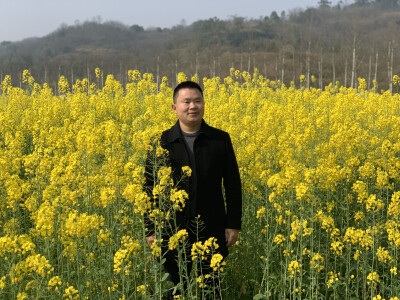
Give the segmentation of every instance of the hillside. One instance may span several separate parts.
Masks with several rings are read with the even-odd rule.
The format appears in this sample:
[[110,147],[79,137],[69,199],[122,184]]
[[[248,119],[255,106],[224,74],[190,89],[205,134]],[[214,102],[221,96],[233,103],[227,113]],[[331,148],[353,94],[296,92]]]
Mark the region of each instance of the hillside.
[[[400,74],[400,58],[396,50],[399,41],[398,32],[400,28],[400,10],[398,2],[379,0],[369,4],[364,1],[357,1],[354,5],[342,7],[329,7],[324,0],[318,9],[299,10],[280,15],[274,12],[269,16],[258,19],[249,19],[235,16],[226,21],[215,18],[195,22],[188,26],[176,26],[172,28],[157,28],[145,30],[139,25],[130,26],[116,22],[102,22],[89,21],[71,26],[62,26],[52,33],[44,37],[27,39],[19,42],[1,42],[0,47],[0,65],[1,79],[7,74],[11,75],[14,82],[19,82],[22,69],[29,69],[38,82],[47,82],[54,86],[60,75],[66,76],[70,81],[78,78],[94,76],[94,69],[99,66],[105,74],[113,74],[124,83],[128,69],[136,69],[168,77],[173,85],[177,72],[182,71],[190,76],[198,72],[200,78],[207,76],[227,76],[231,67],[252,72],[255,68],[272,80],[281,80],[287,84],[293,81],[298,85],[301,73],[308,76],[310,84],[320,88],[333,81],[339,81],[341,85],[356,86],[358,76],[366,78],[368,85],[372,87],[372,80],[376,78],[379,83],[379,88],[385,89],[389,88],[389,79],[394,74]],[[310,82],[312,74],[315,79],[314,83]]]

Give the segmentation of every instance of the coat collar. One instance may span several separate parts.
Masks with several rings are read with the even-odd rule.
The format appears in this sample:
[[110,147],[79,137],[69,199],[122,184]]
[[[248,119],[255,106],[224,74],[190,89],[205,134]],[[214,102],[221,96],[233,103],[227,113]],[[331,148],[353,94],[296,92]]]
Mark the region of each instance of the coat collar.
[[[171,143],[182,138],[183,138],[182,132],[179,124],[179,120],[172,126],[168,139],[168,143]],[[203,119],[201,125],[199,132],[200,135],[204,134],[205,136],[212,137],[211,128]]]

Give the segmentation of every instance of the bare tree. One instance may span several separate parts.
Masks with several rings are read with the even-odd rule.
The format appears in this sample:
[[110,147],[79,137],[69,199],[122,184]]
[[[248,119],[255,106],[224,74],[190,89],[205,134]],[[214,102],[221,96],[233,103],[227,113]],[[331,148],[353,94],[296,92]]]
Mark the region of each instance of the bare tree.
[[322,91],[323,86],[322,88],[322,73],[323,69],[322,65],[323,61],[323,57],[322,46],[321,49],[320,55],[319,66],[319,87]]
[[336,81],[336,77],[334,76],[336,76],[335,61],[335,54],[333,51],[332,58],[332,80],[333,88],[335,88]]
[[309,40],[308,45],[307,55],[306,60],[306,74],[307,72],[306,81],[306,86],[308,90],[310,86],[310,65],[311,47],[311,40]]
[[352,59],[352,64],[351,81],[351,88],[354,88],[355,81],[355,77],[356,69],[355,71],[356,65],[356,41],[355,36],[353,42]]
[[[377,80],[377,76],[378,64],[378,52],[376,52],[375,68],[374,77],[374,82],[378,81]],[[374,84],[374,94],[376,91],[376,84]]]
[[388,67],[388,73],[389,89],[392,94],[393,86],[393,57],[394,45],[394,41],[390,42],[389,41],[388,48],[388,63],[387,61]]
[[284,76],[285,60],[285,54],[283,49],[282,54],[282,58],[281,73],[281,82],[283,85],[284,81]]
[[370,51],[369,60],[368,75],[367,88],[369,91],[370,87],[371,71],[372,63],[372,51]]

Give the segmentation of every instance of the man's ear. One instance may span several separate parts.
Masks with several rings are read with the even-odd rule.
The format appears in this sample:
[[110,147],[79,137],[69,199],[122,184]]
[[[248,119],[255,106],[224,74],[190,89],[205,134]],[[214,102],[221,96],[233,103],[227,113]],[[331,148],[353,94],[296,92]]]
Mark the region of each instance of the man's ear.
[[172,107],[171,105],[173,111],[174,111],[175,114],[176,112],[176,107],[175,103],[172,103]]

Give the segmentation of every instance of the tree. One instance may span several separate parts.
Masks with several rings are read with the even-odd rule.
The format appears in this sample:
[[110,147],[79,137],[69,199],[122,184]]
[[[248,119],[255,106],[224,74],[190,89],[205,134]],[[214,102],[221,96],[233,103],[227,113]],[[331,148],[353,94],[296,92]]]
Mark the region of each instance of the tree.
[[319,7],[322,8],[329,8],[331,4],[331,1],[325,0],[320,0],[318,3]]
[[364,6],[369,4],[371,2],[368,0],[355,0],[355,5],[358,6]]
[[279,21],[280,19],[280,18],[276,11],[273,11],[270,16],[270,20],[274,22],[275,21]]
[[398,1],[396,0],[375,0],[375,4],[378,8],[383,9],[394,9],[399,7]]
[[136,24],[135,24],[131,26],[130,29],[135,32],[144,32],[144,28],[143,27]]

